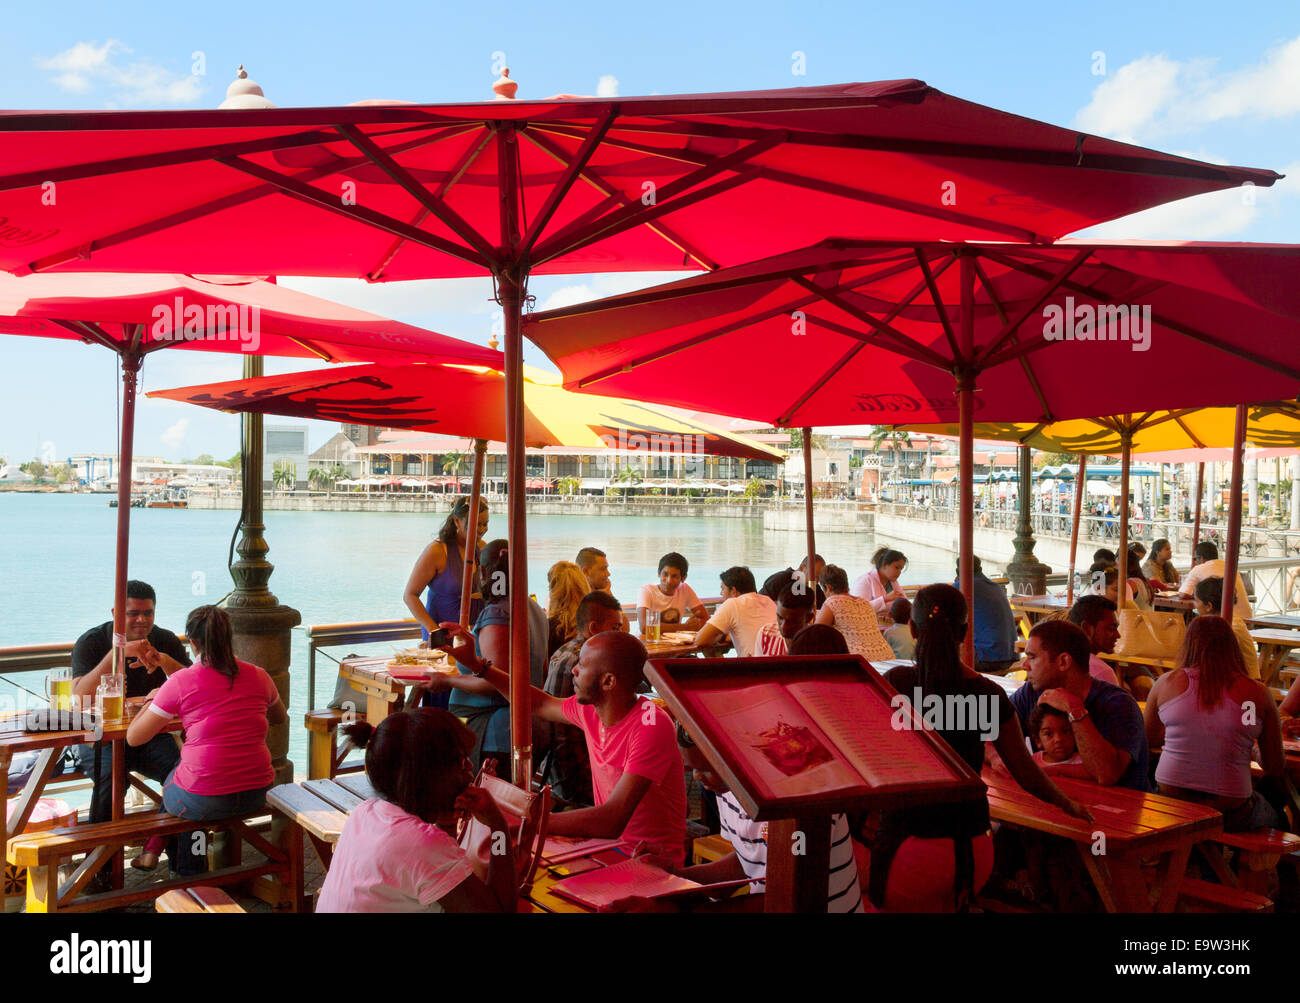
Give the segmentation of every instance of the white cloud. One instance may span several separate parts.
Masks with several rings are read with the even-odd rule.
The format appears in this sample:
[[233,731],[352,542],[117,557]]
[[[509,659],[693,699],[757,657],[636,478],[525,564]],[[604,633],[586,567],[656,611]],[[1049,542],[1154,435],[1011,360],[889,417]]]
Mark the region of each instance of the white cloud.
[[186,436],[187,429],[190,423],[190,418],[182,418],[170,426],[160,434],[160,439],[164,445],[174,452],[179,450]]
[[110,39],[102,43],[79,42],[50,58],[36,60],[38,67],[53,74],[51,81],[59,88],[70,93],[83,94],[96,90],[107,91],[106,104],[116,107],[150,107],[191,104],[198,100],[204,91],[198,75],[176,73],[157,64],[144,60],[126,61],[133,51],[120,40]]
[[1091,101],[1075,116],[1074,125],[1087,131],[1126,141],[1149,143],[1155,137],[1192,130],[1229,119],[1265,120],[1290,117],[1300,112],[1300,36],[1270,49],[1256,64],[1219,72],[1215,59],[1174,60],[1163,54],[1145,55],[1123,66],[1094,90]]
[[610,98],[618,96],[619,81],[615,76],[607,74],[601,76],[598,82],[596,93],[598,97],[606,98]]

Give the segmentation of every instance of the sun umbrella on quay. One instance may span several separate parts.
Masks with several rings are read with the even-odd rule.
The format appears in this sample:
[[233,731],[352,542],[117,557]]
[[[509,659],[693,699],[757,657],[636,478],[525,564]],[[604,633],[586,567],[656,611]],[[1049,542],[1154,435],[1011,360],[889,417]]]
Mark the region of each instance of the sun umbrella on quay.
[[[1173,450],[1223,449],[1233,465],[1234,492],[1229,505],[1228,551],[1225,555],[1225,581],[1235,580],[1240,532],[1240,485],[1246,444],[1275,449],[1300,450],[1300,406],[1293,399],[1231,407],[1182,408],[1043,423],[978,423],[974,430],[979,437],[1009,441],[1048,452],[1072,452],[1080,454],[1082,471],[1087,455],[1121,455],[1121,474],[1119,529],[1121,546],[1127,546],[1130,454],[1163,453]],[[1199,540],[1205,459],[1200,459],[1198,469],[1192,548]],[[1080,513],[1077,495],[1073,521],[1068,595],[1073,598],[1073,579]],[[920,433],[955,435],[960,431],[952,426],[907,426],[903,429]],[[1225,588],[1224,615],[1229,617],[1234,595]],[[1124,605],[1123,589],[1118,602]]]
[[[982,422],[1050,421],[1146,408],[1228,404],[1249,397],[1293,398],[1300,387],[1300,289],[1294,281],[1300,253],[1296,246],[1062,241],[1049,246],[830,239],[802,250],[621,296],[529,316],[526,332],[558,364],[570,389],[657,400],[791,426],[959,421],[962,583],[969,604],[972,595],[973,443],[976,410]],[[1134,362],[1172,376],[1156,386],[1127,379],[1125,370]],[[727,372],[727,380],[683,381],[670,378],[687,362],[699,372]]]
[[131,481],[137,377],[147,355],[170,348],[357,362],[421,357],[456,362],[499,364],[500,353],[257,279],[234,276],[206,279],[183,275],[75,274],[0,276],[0,333],[79,340],[107,348],[121,358],[123,377],[114,598],[115,671],[120,671],[120,639],[124,638]]
[[[1175,199],[1250,183],[1268,187],[1278,174],[1196,162],[1040,123],[950,97],[916,79],[761,92],[665,97],[214,111],[0,113],[7,165],[0,179],[1,268],[20,271],[102,269],[358,276],[377,281],[490,273],[504,313],[509,494],[513,774],[524,785],[532,772],[526,673],[527,651],[521,316],[530,274],[720,267],[807,244],[838,228],[884,236],[1040,241]],[[254,98],[255,84],[236,82],[229,95]],[[495,85],[500,97],[513,97],[515,84],[504,78]],[[784,892],[770,893],[772,909],[792,906]],[[53,205],[40,198],[52,182],[59,195]]]

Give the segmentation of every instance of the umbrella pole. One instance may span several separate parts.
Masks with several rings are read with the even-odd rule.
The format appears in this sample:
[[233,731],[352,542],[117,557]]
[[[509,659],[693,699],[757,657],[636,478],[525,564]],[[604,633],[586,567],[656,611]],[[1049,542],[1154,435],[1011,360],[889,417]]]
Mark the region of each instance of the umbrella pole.
[[814,510],[812,492],[812,462],[811,427],[805,427],[801,430],[805,483],[805,503],[807,558],[807,568],[806,579],[812,591],[814,612],[816,611],[815,544]]
[[134,431],[138,374],[144,355],[129,347],[120,353],[122,368],[123,392],[119,453],[118,494],[113,617],[113,674],[123,674],[125,667],[124,651],[126,628],[125,608],[128,576],[129,541]]
[[1246,405],[1238,405],[1236,409],[1232,466],[1231,492],[1229,507],[1226,547],[1224,555],[1224,575],[1222,593],[1221,616],[1231,624],[1234,612],[1239,550],[1241,534],[1244,442],[1247,422]]
[[463,555],[463,574],[460,609],[460,625],[468,630],[473,587],[478,564],[479,517],[481,502],[481,493],[487,443],[485,439],[476,439],[475,444],[475,456],[466,535],[466,546]]
[[1085,482],[1087,458],[1086,454],[1079,454],[1079,462],[1076,478],[1074,505],[1070,543],[1070,552],[1069,573],[1067,587],[1067,603],[1072,607],[1075,596],[1075,579],[1078,541]]
[[1124,609],[1127,590],[1128,560],[1128,538],[1129,491],[1132,433],[1127,424],[1128,416],[1126,416],[1126,425],[1121,435],[1121,491],[1118,546],[1116,553],[1118,565],[1118,583],[1116,604],[1119,611]]
[[960,429],[959,459],[960,475],[959,530],[960,539],[959,552],[960,585],[968,611],[968,627],[962,646],[963,660],[973,669],[975,665],[974,651],[973,558],[974,506],[973,489],[973,399],[975,372],[971,365],[974,352],[974,287],[975,279],[974,260],[969,254],[960,257],[961,309],[961,348],[964,358],[956,373]]
[[1205,468],[1205,462],[1200,462],[1197,466],[1197,480],[1194,523],[1193,527],[1192,546],[1193,555],[1199,541]]

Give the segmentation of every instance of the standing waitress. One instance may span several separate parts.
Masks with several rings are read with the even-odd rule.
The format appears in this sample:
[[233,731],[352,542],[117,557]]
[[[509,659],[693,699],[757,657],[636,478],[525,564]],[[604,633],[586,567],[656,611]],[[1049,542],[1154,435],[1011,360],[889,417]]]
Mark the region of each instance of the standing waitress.
[[[470,498],[463,496],[458,498],[434,541],[426,547],[415,564],[404,590],[404,603],[421,626],[423,642],[427,643],[430,631],[435,630],[440,622],[460,622],[460,605],[467,537],[469,526]],[[489,514],[486,500],[481,498],[475,546],[476,564],[488,526]],[[472,624],[482,604],[480,583],[476,571],[472,592],[470,619]],[[447,708],[448,693],[426,695],[426,705]],[[420,593],[427,588],[427,595],[422,603]]]

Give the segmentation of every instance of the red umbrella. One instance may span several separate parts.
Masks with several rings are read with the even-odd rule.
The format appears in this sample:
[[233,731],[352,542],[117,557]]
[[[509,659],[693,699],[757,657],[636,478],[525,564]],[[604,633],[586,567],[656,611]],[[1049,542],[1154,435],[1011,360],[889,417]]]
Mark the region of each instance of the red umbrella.
[[104,346],[122,357],[124,388],[119,466],[114,612],[115,657],[124,634],[131,479],[137,376],[146,356],[161,349],[176,348],[327,359],[333,361],[394,360],[419,356],[444,361],[500,365],[500,353],[298,292],[263,280],[233,277],[213,281],[178,275],[60,274],[0,278],[0,333],[73,339]]
[[[784,426],[805,426],[818,425],[960,421],[961,577],[968,604],[972,597],[972,423],[977,408],[982,421],[1037,421],[1294,396],[1300,388],[1300,297],[1295,280],[1300,248],[1292,246],[1060,242],[1051,246],[830,240],[806,249],[644,291],[531,316],[527,333],[561,367],[567,387],[738,414]],[[726,378],[690,380],[673,378],[685,368]],[[1162,380],[1132,379],[1133,366],[1165,376]]]
[[[12,270],[255,271],[400,279],[492,273],[505,319],[508,448],[509,510],[512,667],[527,663],[521,315],[530,273],[713,268],[807,244],[836,227],[881,236],[1041,240],[1175,199],[1244,184],[1271,185],[1279,175],[1192,161],[1058,128],[950,97],[915,79],[760,92],[663,97],[220,111],[0,113],[8,173],[0,178],[0,267]],[[531,776],[530,722],[525,673],[513,672],[511,703],[518,777]]]

